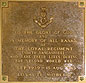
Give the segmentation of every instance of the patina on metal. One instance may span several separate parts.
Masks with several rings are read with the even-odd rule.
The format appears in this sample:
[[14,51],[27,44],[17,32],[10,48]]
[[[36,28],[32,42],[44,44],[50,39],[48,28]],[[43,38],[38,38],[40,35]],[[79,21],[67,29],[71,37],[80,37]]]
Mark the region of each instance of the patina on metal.
[[7,81],[12,82],[59,82],[63,82],[70,81],[68,82],[74,81],[78,81],[78,76],[83,76],[84,74],[84,25],[84,11],[85,11],[84,7],[79,7],[78,2],[70,2],[54,1],[56,2],[44,1],[26,1],[28,2],[22,1],[16,1],[12,2],[8,2],[8,8],[6,5],[7,3],[1,3],[3,4],[2,13],[2,77],[3,81],[9,80]]

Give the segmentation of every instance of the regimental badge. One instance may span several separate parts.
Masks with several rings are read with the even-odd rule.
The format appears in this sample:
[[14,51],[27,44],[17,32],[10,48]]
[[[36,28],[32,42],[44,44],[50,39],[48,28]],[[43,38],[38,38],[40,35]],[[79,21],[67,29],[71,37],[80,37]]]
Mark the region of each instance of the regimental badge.
[[52,16],[49,20],[47,17],[47,15],[46,8],[44,7],[41,8],[40,17],[39,18],[35,17],[34,20],[34,22],[38,24],[41,28],[46,28],[51,22],[52,24],[53,18]]

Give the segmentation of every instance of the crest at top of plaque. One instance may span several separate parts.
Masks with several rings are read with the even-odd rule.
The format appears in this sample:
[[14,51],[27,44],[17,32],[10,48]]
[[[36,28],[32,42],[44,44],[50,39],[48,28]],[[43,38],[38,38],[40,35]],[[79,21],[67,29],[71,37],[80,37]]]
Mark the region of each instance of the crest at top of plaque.
[[52,23],[53,19],[53,17],[52,17],[48,19],[47,16],[47,12],[45,7],[42,7],[40,13],[40,17],[38,18],[36,17],[34,18],[34,22],[38,24],[41,28],[45,28],[50,24]]

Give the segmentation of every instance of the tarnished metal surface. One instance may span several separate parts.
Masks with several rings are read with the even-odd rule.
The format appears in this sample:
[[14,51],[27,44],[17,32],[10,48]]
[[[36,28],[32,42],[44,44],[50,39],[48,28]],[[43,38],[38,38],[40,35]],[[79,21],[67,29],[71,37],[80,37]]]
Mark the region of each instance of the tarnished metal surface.
[[13,81],[30,82],[48,82],[67,81],[78,81],[78,76],[84,75],[84,8],[79,8],[77,2],[37,2],[26,2],[22,1],[24,2],[9,2],[9,6],[7,8],[3,8],[3,12],[2,35],[2,59],[3,63],[2,68],[2,74],[8,76],[8,81],[13,82]]

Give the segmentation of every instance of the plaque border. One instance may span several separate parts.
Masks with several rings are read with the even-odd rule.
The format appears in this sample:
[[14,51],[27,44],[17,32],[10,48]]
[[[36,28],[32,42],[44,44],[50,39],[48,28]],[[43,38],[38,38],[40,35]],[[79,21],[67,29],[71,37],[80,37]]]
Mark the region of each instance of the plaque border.
[[[85,24],[84,26],[85,26],[84,28],[84,46],[85,48],[84,49],[85,54],[84,54],[84,65],[85,67],[84,68],[85,68],[84,70],[85,70],[85,75],[84,76],[80,76],[78,77],[78,82],[22,82],[22,83],[85,83],[86,82],[86,23],[85,22],[86,22],[86,0],[0,0],[0,83],[21,83],[21,82],[8,82],[8,76],[5,75],[4,76],[2,76],[2,51],[1,51],[2,49],[1,49],[2,47],[1,47],[2,45],[1,45],[1,38],[2,36],[1,36],[1,27],[2,27],[2,9],[3,7],[8,7],[9,6],[9,3],[11,1],[11,2],[14,2],[14,1],[64,1],[64,2],[78,2],[78,5],[79,7],[84,7],[84,10],[85,12],[84,12],[84,24]],[[4,80],[1,80],[4,79]],[[2,4],[4,4],[2,5]],[[84,4],[83,3],[84,3]],[[6,80],[5,79],[6,79]],[[81,80],[82,79],[82,80]],[[5,80],[5,81],[4,80]]]

